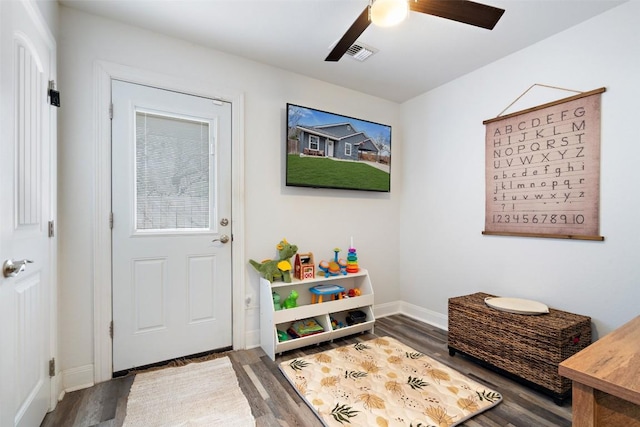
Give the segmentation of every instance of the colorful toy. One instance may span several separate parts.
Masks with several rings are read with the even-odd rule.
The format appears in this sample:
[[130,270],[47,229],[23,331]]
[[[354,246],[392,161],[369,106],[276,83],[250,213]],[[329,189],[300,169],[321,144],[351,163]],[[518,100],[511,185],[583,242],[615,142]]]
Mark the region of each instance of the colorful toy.
[[289,295],[282,304],[283,308],[288,309],[297,307],[297,299],[299,295],[296,290],[292,290]]
[[322,260],[319,264],[319,269],[324,273],[325,277],[336,276],[340,274],[346,275],[347,273],[346,267],[348,262],[343,259],[338,259],[338,255],[341,249],[338,248],[334,248],[334,260],[329,262]]
[[271,282],[281,280],[287,283],[291,283],[291,271],[292,267],[290,262],[290,258],[295,255],[298,249],[296,245],[289,244],[286,239],[283,239],[276,247],[278,251],[278,260],[272,260],[268,259],[259,263],[253,260],[249,260],[250,263],[261,275],[263,277]]
[[353,238],[351,241],[351,246],[348,251],[346,270],[347,273],[357,273],[359,270],[359,266],[358,266],[356,249],[354,248],[353,247]]
[[274,291],[272,293],[272,297],[274,306],[274,310],[277,311],[282,309],[280,302],[281,302],[281,298],[279,294]]
[[360,296],[361,294],[361,290],[358,288],[351,288],[353,289],[349,289],[347,293],[348,297],[353,297]]
[[281,342],[289,340],[290,337],[289,336],[287,333],[287,332],[280,330],[277,331],[278,337],[278,341]]
[[337,321],[335,318],[331,317],[330,317],[332,329],[334,330],[339,329],[345,327],[345,324],[341,321]]
[[311,304],[322,303],[324,295],[329,295],[332,300],[337,300],[342,299],[344,292],[344,288],[340,286],[331,284],[326,284],[322,285],[318,285],[308,289],[312,293],[311,298]]
[[302,280],[309,279],[313,279],[315,276],[315,269],[313,255],[312,253],[308,253],[304,254],[296,254],[294,265],[294,276],[298,279]]
[[309,318],[307,319],[299,320],[293,323],[287,331],[290,336],[294,338],[298,338],[302,337],[316,334],[324,332],[324,328],[313,318]]

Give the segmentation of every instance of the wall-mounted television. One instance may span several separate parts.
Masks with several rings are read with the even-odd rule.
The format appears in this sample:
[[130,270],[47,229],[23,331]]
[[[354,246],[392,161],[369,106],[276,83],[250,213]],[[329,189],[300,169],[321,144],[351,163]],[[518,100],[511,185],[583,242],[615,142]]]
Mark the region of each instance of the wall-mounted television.
[[286,117],[287,123],[286,185],[290,186],[390,192],[391,143],[391,126],[302,106],[288,103]]

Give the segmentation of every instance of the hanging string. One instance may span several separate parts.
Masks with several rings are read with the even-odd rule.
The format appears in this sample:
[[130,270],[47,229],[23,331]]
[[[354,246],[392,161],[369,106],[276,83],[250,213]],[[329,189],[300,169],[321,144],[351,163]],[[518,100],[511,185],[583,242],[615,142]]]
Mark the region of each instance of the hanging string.
[[495,117],[499,117],[503,115],[505,111],[506,111],[512,106],[519,100],[535,86],[539,86],[554,89],[562,90],[577,93],[583,93],[583,92],[570,89],[542,84],[540,84],[536,83],[532,85],[519,96],[505,108]]

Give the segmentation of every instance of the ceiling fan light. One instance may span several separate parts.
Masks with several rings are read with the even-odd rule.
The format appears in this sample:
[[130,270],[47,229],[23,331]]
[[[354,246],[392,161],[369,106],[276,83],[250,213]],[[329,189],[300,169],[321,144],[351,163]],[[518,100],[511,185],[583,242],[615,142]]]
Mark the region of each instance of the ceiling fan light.
[[409,9],[407,0],[377,0],[372,3],[370,10],[371,12],[371,20],[375,25],[383,27],[388,27],[399,24],[401,22],[407,17]]

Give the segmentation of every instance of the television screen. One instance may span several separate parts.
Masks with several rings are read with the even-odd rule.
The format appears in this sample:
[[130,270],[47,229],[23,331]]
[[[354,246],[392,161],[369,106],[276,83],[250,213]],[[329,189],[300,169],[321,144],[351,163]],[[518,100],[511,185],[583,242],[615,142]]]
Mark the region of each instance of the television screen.
[[292,186],[390,192],[391,141],[391,126],[288,103],[287,114],[286,186]]

